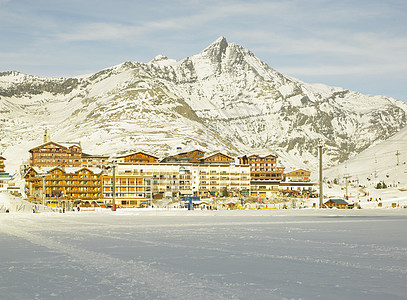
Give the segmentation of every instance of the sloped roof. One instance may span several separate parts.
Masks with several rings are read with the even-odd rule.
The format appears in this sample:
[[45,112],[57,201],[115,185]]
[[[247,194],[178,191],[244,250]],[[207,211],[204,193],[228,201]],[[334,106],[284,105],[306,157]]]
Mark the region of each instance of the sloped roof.
[[5,160],[7,159],[1,156],[0,157],[1,160]]
[[312,172],[302,169],[297,169],[290,171],[286,173],[286,175],[296,172],[302,171],[305,172],[310,173]]
[[189,162],[188,158],[181,158],[173,156],[168,156],[170,157],[166,157],[161,160],[160,163],[181,163],[185,164],[189,163]]
[[222,155],[227,157],[233,159],[232,157],[220,152],[213,152],[215,153],[210,153],[202,157],[201,159],[206,159],[213,156],[218,155]]
[[329,200],[324,203],[326,203],[330,201],[336,204],[347,204],[349,203],[342,199],[336,199],[332,198],[334,199],[329,199]]
[[59,147],[68,149],[73,146],[75,146],[81,149],[81,144],[78,142],[57,142],[52,141],[45,143],[31,149],[28,151],[31,152],[39,148],[41,148],[47,145],[52,144],[59,146]]
[[68,149],[67,147],[61,144],[51,141],[46,143],[45,143],[33,148],[29,150],[29,152],[33,152],[32,151],[43,147],[47,145],[52,144],[59,146],[59,147]]
[[96,158],[109,158],[109,156],[105,155],[95,155],[84,153],[82,151],[82,157],[89,158],[93,157]]
[[68,174],[74,174],[83,169],[86,169],[94,173],[95,174],[100,174],[102,171],[102,169],[93,167],[65,167],[65,171],[62,167],[57,166],[51,167],[40,167],[34,166],[36,167],[30,167],[30,169],[26,172],[28,173],[31,169],[35,171],[38,174],[46,174],[50,172],[55,169],[59,169],[63,171]]
[[77,147],[81,148],[81,143],[77,142],[59,142],[61,143],[57,143],[64,146],[67,148],[69,148],[73,146],[77,146]]
[[262,156],[260,155],[254,154],[250,154],[252,155],[247,155],[247,158],[254,157],[262,158],[266,158],[271,157],[276,158],[279,156],[271,154],[270,154]]
[[159,159],[159,158],[153,155],[140,151],[132,153],[130,153],[125,155],[117,156],[117,158],[122,158],[135,155],[137,154],[141,154],[149,156],[154,158]]

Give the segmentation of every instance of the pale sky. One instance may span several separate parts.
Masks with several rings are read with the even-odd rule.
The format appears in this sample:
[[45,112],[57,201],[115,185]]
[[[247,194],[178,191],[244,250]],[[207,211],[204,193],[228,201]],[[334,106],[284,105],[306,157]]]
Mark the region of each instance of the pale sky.
[[228,41],[238,44],[250,50],[271,67],[284,74],[292,76],[309,83],[322,83],[368,94],[389,96],[407,102],[407,0],[295,0],[289,1],[189,0],[146,0],[135,1],[115,0],[0,0],[0,72],[13,70],[43,77],[66,77],[93,73],[126,61],[148,62],[159,54],[178,60],[198,53],[220,36],[226,37]]

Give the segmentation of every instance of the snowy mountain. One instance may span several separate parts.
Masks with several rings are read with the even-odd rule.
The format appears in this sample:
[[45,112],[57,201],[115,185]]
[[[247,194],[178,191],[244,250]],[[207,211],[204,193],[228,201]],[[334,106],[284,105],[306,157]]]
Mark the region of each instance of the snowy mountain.
[[342,179],[349,176],[349,180],[361,183],[359,184],[376,186],[377,182],[383,182],[387,185],[402,187],[407,189],[407,127],[385,141],[371,147],[343,163],[326,170],[324,177],[332,181],[335,177],[339,182],[344,180]]
[[366,149],[373,144],[385,140],[406,126],[407,104],[387,97],[363,95],[340,88],[316,84],[308,84],[284,75],[271,68],[248,50],[221,37],[197,55],[176,62],[160,54],[149,63],[126,62],[90,75],[69,78],[47,79],[15,72],[0,73],[0,150],[7,159],[6,163],[9,169],[16,167],[27,154],[28,149],[41,143],[45,127],[49,127],[53,141],[81,141],[85,151],[96,154],[122,154],[130,151],[141,150],[160,156],[172,153],[180,145],[184,150],[198,148],[208,151],[218,150],[234,155],[253,153],[264,154],[277,153],[284,164],[314,169],[317,159],[317,144],[321,142],[325,144],[324,161],[328,166],[344,161]]

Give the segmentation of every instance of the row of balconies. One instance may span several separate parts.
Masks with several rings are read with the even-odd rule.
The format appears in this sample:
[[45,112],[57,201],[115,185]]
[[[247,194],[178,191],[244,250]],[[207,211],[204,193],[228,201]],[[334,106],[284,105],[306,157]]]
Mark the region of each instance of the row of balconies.
[[[134,202],[130,200],[138,201],[143,200],[144,201],[147,197],[147,199],[151,199],[152,197],[151,193],[147,194],[140,194],[142,195],[134,194],[124,194],[118,193],[120,194],[116,194],[116,198],[120,198],[125,201],[130,201],[130,203]],[[104,194],[104,197],[107,198],[112,198],[113,196],[113,194],[109,193],[108,194]],[[133,200],[136,199],[137,199],[138,197],[138,200]],[[126,199],[127,198],[129,199]]]
[[85,200],[98,200],[102,198],[103,198],[103,194],[96,194],[98,195],[90,194],[85,195],[83,194],[67,194],[62,196],[50,195],[46,195],[47,200],[52,199],[69,200],[78,200],[79,198]]
[[[150,186],[136,186],[131,187],[129,186],[116,186],[116,190],[145,190],[153,188]],[[114,188],[111,186],[105,186],[102,188],[111,190]]]
[[[48,187],[72,187],[76,186],[85,187],[101,187],[102,185],[97,183],[93,184],[60,184],[56,183],[52,184],[47,184],[46,182],[45,186]],[[42,187],[42,184],[37,184],[34,186],[38,186]]]
[[[94,180],[96,179],[90,180],[82,180],[84,179],[78,180],[58,180],[46,178],[45,181],[46,184],[56,184],[75,185],[85,185],[94,183],[95,184],[101,185],[103,183],[99,180]],[[28,180],[28,182],[39,183],[41,183],[42,185],[43,180],[38,178],[34,178],[34,180]]]
[[[128,191],[129,190],[116,190],[116,193],[134,194],[140,194],[149,193],[152,191],[150,190],[133,191],[130,190]],[[106,189],[107,190],[103,190],[103,193],[112,193],[112,190]]]
[[49,178],[54,179],[69,181],[70,180],[99,180],[100,175],[67,175],[63,174],[65,175],[48,175],[44,178],[47,180],[49,180]]
[[57,195],[60,197],[64,197],[75,196],[73,195],[80,197],[90,197],[88,196],[95,197],[100,197],[101,194],[102,196],[102,191],[98,191],[94,192],[90,191],[68,191],[70,192],[62,193],[46,193],[46,198],[53,197],[54,197]]
[[[116,188],[145,188],[150,186],[152,185],[117,185],[116,183]],[[108,185],[106,184],[102,186],[112,188],[112,185]]]
[[35,155],[29,159],[32,161],[44,160],[48,162],[52,162],[56,160],[63,161],[63,162],[82,161],[81,156],[79,155],[71,156],[73,155],[67,155],[62,153],[60,154],[47,154]]
[[[70,184],[87,184],[92,182],[96,182],[101,184],[101,181],[97,179],[76,179],[63,179],[63,180],[56,178],[52,178],[46,177],[45,180],[47,182],[56,182]],[[42,181],[42,179],[39,180]]]
[[[100,176],[98,175],[83,176],[63,175],[49,175],[45,176],[45,182],[54,181],[60,181],[67,182],[71,181],[75,182],[80,181],[100,181]],[[31,181],[38,180],[43,181],[42,176],[38,175],[39,176],[34,176],[30,177]]]
[[[158,171],[152,172],[148,172],[130,171],[120,171],[116,174],[121,175],[137,175],[141,176],[152,175],[155,177],[156,176],[191,176],[189,175],[180,175],[179,171],[169,172],[162,172]],[[185,173],[189,173],[191,172],[187,172]]]
[[250,179],[246,176],[244,177],[240,177],[242,178],[236,177],[218,177],[202,178],[198,178],[200,179],[199,181],[201,182],[209,180],[222,181],[247,181]]
[[227,176],[245,176],[249,175],[249,170],[248,172],[232,173],[220,173],[204,174],[199,174],[201,175],[199,176],[204,178],[208,176],[212,177]]
[[266,191],[277,190],[276,188],[272,187],[252,187],[251,190],[252,192],[261,191]]
[[210,185],[215,186],[215,185],[219,187],[220,186],[224,186],[222,187],[229,186],[248,186],[251,184],[247,183],[246,184],[242,183],[229,183],[225,185],[226,184],[222,184],[220,185],[216,182],[202,182],[200,186],[204,186],[209,184]]
[[101,190],[101,187],[70,187],[62,189],[57,189],[57,187],[46,187],[46,192],[51,191],[71,191],[91,191],[93,192]]

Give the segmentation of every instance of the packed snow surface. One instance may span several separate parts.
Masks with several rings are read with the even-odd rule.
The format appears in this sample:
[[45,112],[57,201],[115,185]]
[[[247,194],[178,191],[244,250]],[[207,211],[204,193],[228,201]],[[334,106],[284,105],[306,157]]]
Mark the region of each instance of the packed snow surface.
[[343,210],[291,209],[293,210],[215,211],[153,210],[75,212],[59,213],[0,213],[0,299],[371,299],[405,299],[407,292],[407,241],[405,231],[407,223],[407,209],[381,209]]

